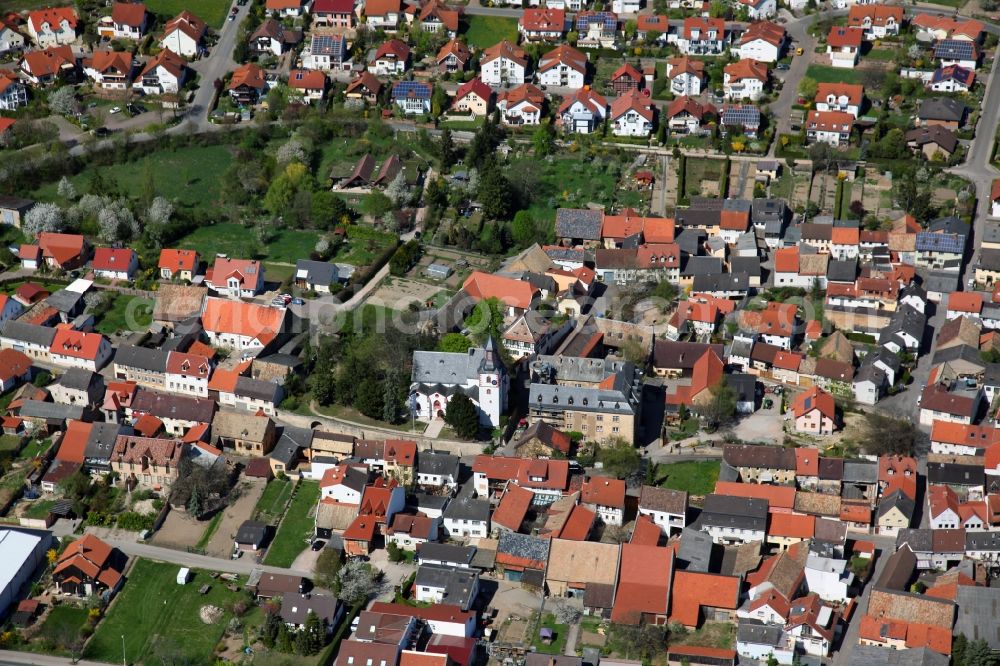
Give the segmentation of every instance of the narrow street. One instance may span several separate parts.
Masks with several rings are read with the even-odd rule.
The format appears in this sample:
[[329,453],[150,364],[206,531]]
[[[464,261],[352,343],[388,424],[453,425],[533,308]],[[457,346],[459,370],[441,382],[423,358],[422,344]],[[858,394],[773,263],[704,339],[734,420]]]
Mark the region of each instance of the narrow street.
[[875,535],[866,535],[861,538],[875,543],[877,550],[874,572],[857,601],[851,620],[842,637],[839,650],[833,655],[832,662],[833,666],[850,666],[854,649],[858,644],[858,636],[860,629],[861,618],[867,610],[871,590],[882,574],[888,558],[895,550],[895,540],[890,537],[883,537]]

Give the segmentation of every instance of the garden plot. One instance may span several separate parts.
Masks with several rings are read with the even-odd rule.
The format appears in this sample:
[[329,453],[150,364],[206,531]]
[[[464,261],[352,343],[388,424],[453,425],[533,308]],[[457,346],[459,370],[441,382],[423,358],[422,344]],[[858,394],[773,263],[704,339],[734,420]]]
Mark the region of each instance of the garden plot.
[[411,303],[416,303],[422,306],[434,300],[434,296],[443,290],[437,286],[402,278],[391,277],[382,281],[374,292],[367,299],[368,304],[401,311],[406,310]]

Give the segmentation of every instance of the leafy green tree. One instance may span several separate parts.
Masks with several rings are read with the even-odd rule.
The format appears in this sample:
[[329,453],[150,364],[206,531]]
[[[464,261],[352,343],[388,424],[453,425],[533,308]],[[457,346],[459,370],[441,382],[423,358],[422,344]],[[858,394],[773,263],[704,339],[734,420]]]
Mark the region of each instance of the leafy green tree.
[[735,418],[737,397],[735,392],[723,378],[711,390],[712,398],[705,404],[697,409],[708,430],[714,430],[727,424]]
[[472,341],[466,336],[459,333],[448,333],[439,341],[438,346],[439,351],[455,353],[466,353],[468,349],[472,346]]
[[339,585],[338,574],[342,563],[340,554],[335,550],[331,548],[323,548],[317,559],[314,571],[317,583],[322,587],[330,590],[335,593],[339,590]]
[[275,215],[279,215],[284,213],[290,204],[295,193],[295,188],[286,174],[281,174],[272,181],[264,198],[263,204],[266,210]]
[[508,219],[510,213],[511,197],[512,193],[510,183],[498,165],[491,161],[490,165],[486,167],[481,177],[477,193],[477,197],[483,208],[483,212],[487,219],[500,220]]
[[393,209],[393,203],[385,194],[380,191],[372,191],[365,199],[362,205],[363,212],[373,218],[380,218]]
[[969,640],[964,651],[964,666],[996,666],[997,662],[997,658],[995,654],[991,649],[987,641],[983,639]]
[[438,148],[438,156],[441,163],[442,170],[449,170],[455,163],[457,156],[454,142],[450,128],[444,128],[441,133]]
[[953,666],[965,666],[965,655],[968,643],[968,639],[964,633],[960,633],[953,640],[951,657]]
[[384,404],[384,392],[378,381],[375,378],[367,377],[359,384],[356,392],[354,405],[356,409],[364,415],[373,418],[379,419],[382,417]]
[[395,542],[388,542],[386,545],[387,554],[390,562],[398,563],[404,558],[401,550]]
[[343,199],[328,190],[319,190],[312,193],[311,208],[311,215],[313,224],[323,229],[332,229],[339,225],[344,218],[350,216],[350,211]]
[[811,77],[805,76],[800,81],[797,87],[797,93],[808,101],[812,101],[816,96],[818,89],[818,82]]
[[532,140],[534,151],[536,157],[545,157],[554,153],[556,134],[555,129],[551,122],[545,120],[533,133]]
[[636,473],[641,469],[643,462],[639,451],[625,440],[618,438],[613,438],[608,441],[608,446],[604,446],[598,451],[597,460],[603,464],[603,469],[611,473],[615,478],[624,479]]
[[501,339],[499,330],[503,323],[503,306],[497,298],[493,297],[479,301],[464,322],[464,328],[468,329],[475,341],[482,342],[492,335],[495,340]]
[[459,392],[449,400],[445,413],[445,422],[455,430],[459,437],[467,439],[474,439],[479,433],[479,422],[478,409],[469,397]]

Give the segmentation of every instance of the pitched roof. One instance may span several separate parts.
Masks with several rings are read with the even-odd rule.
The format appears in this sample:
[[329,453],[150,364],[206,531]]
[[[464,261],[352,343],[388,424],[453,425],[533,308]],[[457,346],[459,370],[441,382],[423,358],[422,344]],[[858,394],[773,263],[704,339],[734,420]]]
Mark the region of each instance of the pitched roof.
[[737,81],[745,79],[755,79],[766,83],[768,79],[768,69],[767,64],[753,59],[748,58],[742,59],[725,66],[724,71],[725,76],[731,81]]
[[814,410],[819,410],[822,415],[831,419],[835,419],[836,413],[836,408],[833,396],[825,391],[817,387],[813,388],[798,395],[794,398],[791,406],[791,410],[795,417],[798,418]]
[[508,484],[501,500],[491,518],[493,524],[499,525],[515,532],[519,530],[534,499],[534,493],[530,490],[515,484]]
[[525,310],[529,308],[534,298],[536,291],[529,282],[501,276],[493,275],[479,271],[474,271],[466,280],[463,285],[464,291],[477,302],[490,298],[496,298],[505,305]]
[[859,49],[863,40],[863,30],[859,28],[838,26],[832,26],[827,37],[827,45],[834,48],[850,47],[849,48]]
[[131,2],[115,2],[112,7],[111,17],[114,24],[124,25],[135,28],[139,28],[145,20],[146,16],[146,8],[144,4]]
[[581,490],[580,502],[587,504],[625,509],[626,483],[622,480],[606,477],[591,477],[584,481]]
[[194,271],[197,267],[198,254],[195,250],[175,249],[162,249],[160,255],[158,262],[158,268],[166,268],[170,270],[174,273],[181,271]]
[[71,29],[75,29],[78,21],[76,13],[72,7],[50,7],[29,12],[27,19],[30,24],[36,33],[40,33],[44,24],[48,24],[59,27],[63,20],[67,22]]
[[481,56],[480,63],[484,65],[498,58],[501,58],[513,61],[526,68],[528,62],[526,53],[523,49],[505,39],[484,50]]
[[670,620],[679,622],[688,627],[698,626],[702,606],[707,606],[731,610],[735,610],[739,602],[741,579],[736,577],[689,571],[676,571],[671,591]]
[[610,619],[614,622],[629,624],[639,624],[645,615],[666,616],[668,611],[674,554],[673,549],[661,548],[651,545],[640,545],[630,543],[621,545],[621,552],[618,583]]
[[95,249],[92,261],[92,267],[96,270],[115,271],[115,272],[128,270],[132,262],[136,257],[135,251],[130,248],[117,248],[99,247]]
[[652,121],[654,114],[654,106],[648,98],[643,97],[637,89],[632,89],[631,91],[614,99],[611,105],[611,111],[610,116],[612,121],[630,111],[634,111],[648,121]]
[[266,78],[264,70],[254,63],[247,63],[236,68],[233,73],[230,81],[229,90],[234,90],[244,85],[256,89],[261,90],[266,87]]
[[255,338],[263,343],[270,342],[282,328],[286,314],[286,309],[260,305],[254,303],[215,298],[208,298],[202,316],[202,322],[206,331],[235,334]]
[[739,43],[743,45],[758,39],[762,40],[774,46],[780,46],[784,41],[786,34],[785,28],[771,21],[759,21],[750,24],[743,33],[740,38]]

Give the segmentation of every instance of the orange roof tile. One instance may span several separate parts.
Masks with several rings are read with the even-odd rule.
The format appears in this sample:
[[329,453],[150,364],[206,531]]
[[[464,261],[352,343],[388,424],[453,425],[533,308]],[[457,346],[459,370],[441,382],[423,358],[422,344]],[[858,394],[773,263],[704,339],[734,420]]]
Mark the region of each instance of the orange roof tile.
[[697,627],[701,616],[701,607],[705,606],[733,610],[738,607],[741,583],[740,578],[714,574],[686,571],[675,571],[670,603],[670,621],[679,622],[687,627]]
[[810,515],[803,515],[787,513],[771,513],[769,522],[768,535],[779,537],[807,539],[813,538],[815,531],[815,517]]
[[67,424],[66,430],[61,441],[55,459],[66,462],[83,464],[85,460],[85,450],[94,424],[75,420],[71,420]]
[[611,617],[612,622],[636,625],[640,623],[645,615],[651,615],[655,617],[666,616],[669,605],[670,586],[674,552],[670,549],[627,543],[621,545],[619,576]]
[[497,298],[502,304],[524,310],[529,309],[537,290],[528,282],[501,276],[493,275],[479,271],[474,271],[466,280],[463,285],[464,291],[477,302],[490,298]]
[[767,500],[769,508],[792,509],[794,505],[795,495],[795,488],[790,486],[779,486],[764,484],[751,484],[735,482],[717,481],[714,494]]
[[626,486],[625,481],[608,477],[591,477],[582,483],[580,501],[586,504],[625,509]]

